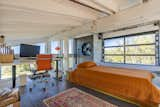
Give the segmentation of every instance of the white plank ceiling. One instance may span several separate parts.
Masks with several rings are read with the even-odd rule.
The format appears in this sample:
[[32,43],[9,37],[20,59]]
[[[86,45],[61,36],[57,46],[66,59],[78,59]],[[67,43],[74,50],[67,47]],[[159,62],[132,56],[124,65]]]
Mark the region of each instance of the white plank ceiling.
[[102,17],[106,17],[116,13],[124,9],[130,8],[136,5],[143,3],[143,0],[0,0],[0,34],[4,35],[8,41],[12,40],[12,41],[16,40],[29,39],[35,39],[46,38],[50,36],[82,25],[98,19]]

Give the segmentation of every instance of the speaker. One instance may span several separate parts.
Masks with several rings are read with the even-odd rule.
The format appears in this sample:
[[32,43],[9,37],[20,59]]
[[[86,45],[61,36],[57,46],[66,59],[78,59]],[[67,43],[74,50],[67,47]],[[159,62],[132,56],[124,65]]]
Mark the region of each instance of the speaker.
[[103,39],[103,34],[102,33],[98,33],[98,38],[99,40]]

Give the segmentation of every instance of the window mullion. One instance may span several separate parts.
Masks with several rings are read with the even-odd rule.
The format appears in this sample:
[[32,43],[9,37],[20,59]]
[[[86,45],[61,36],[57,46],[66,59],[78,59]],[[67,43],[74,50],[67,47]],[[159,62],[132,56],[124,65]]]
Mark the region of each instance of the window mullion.
[[155,63],[156,65],[160,65],[159,60],[159,32],[156,32],[155,37]]
[[127,47],[138,46],[144,46],[151,45],[155,45],[155,43],[147,43],[145,44],[138,44],[126,45]]
[[104,56],[105,52],[104,54],[105,46],[104,45],[105,39],[103,39],[102,44],[102,49],[103,47],[102,52],[102,57],[101,55],[102,62],[105,62],[105,57]]
[[124,64],[126,64],[126,54],[125,56],[126,52],[126,46],[125,39],[125,35],[124,37],[124,47],[123,45],[124,49]]

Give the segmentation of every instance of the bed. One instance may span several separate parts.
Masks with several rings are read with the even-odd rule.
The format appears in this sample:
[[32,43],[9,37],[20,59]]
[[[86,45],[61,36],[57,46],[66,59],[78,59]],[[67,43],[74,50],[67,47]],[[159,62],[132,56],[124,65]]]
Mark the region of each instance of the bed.
[[148,107],[158,107],[158,104],[160,104],[160,91],[157,87],[153,85],[152,80],[153,76],[152,73],[149,72],[144,70],[130,69],[114,67],[104,66],[98,66],[93,62],[85,62],[80,64],[79,64],[75,70],[70,73],[69,77],[69,81],[86,87],[91,88],[110,95],[120,98],[140,104],[141,106]]

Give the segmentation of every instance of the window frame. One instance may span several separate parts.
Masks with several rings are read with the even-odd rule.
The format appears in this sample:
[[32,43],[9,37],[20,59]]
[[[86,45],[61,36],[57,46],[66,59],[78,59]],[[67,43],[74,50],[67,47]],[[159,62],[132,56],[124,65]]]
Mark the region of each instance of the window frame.
[[[52,54],[57,55],[61,54],[61,52],[63,48],[62,47],[62,45],[61,40],[53,40],[50,42],[51,44],[50,50],[52,51],[50,51],[51,53]],[[56,51],[55,49],[56,47],[60,47],[61,48],[60,51]],[[56,44],[58,46],[54,46]],[[54,43],[55,41],[55,44]],[[53,49],[52,50],[52,48],[53,48]]]
[[[11,49],[14,51],[14,55],[20,55],[20,45],[13,45],[15,46],[11,46]],[[16,53],[15,49],[17,48],[17,53]]]
[[[47,53],[46,50],[46,45],[48,45],[44,42],[38,42],[31,45],[33,45],[40,46],[40,54],[46,54]],[[44,46],[45,47],[43,47],[43,46]],[[44,51],[43,49],[44,48]]]
[[[109,38],[104,38],[102,42],[102,60],[104,63],[123,64],[138,65],[148,65],[153,66],[160,65],[159,60],[159,31],[158,30],[152,31],[140,33],[131,34],[122,36],[111,37]],[[126,45],[126,40],[124,40],[128,37],[141,36],[146,34],[155,34],[155,42],[153,43],[136,44],[132,44]],[[130,63],[126,63],[126,56],[155,56],[155,64],[138,64]],[[126,54],[126,47],[142,46],[152,46],[152,44],[155,48],[155,53],[153,54]],[[115,38],[123,38],[123,43],[124,41],[123,45],[117,46],[109,46],[105,47],[104,44],[105,46],[105,40],[113,39],[117,39]],[[105,48],[116,48],[118,47],[123,47],[123,52],[124,50],[123,54],[105,54]],[[105,56],[123,56],[124,61],[122,62],[124,63],[119,62],[121,63],[117,62],[113,62],[105,61]]]

